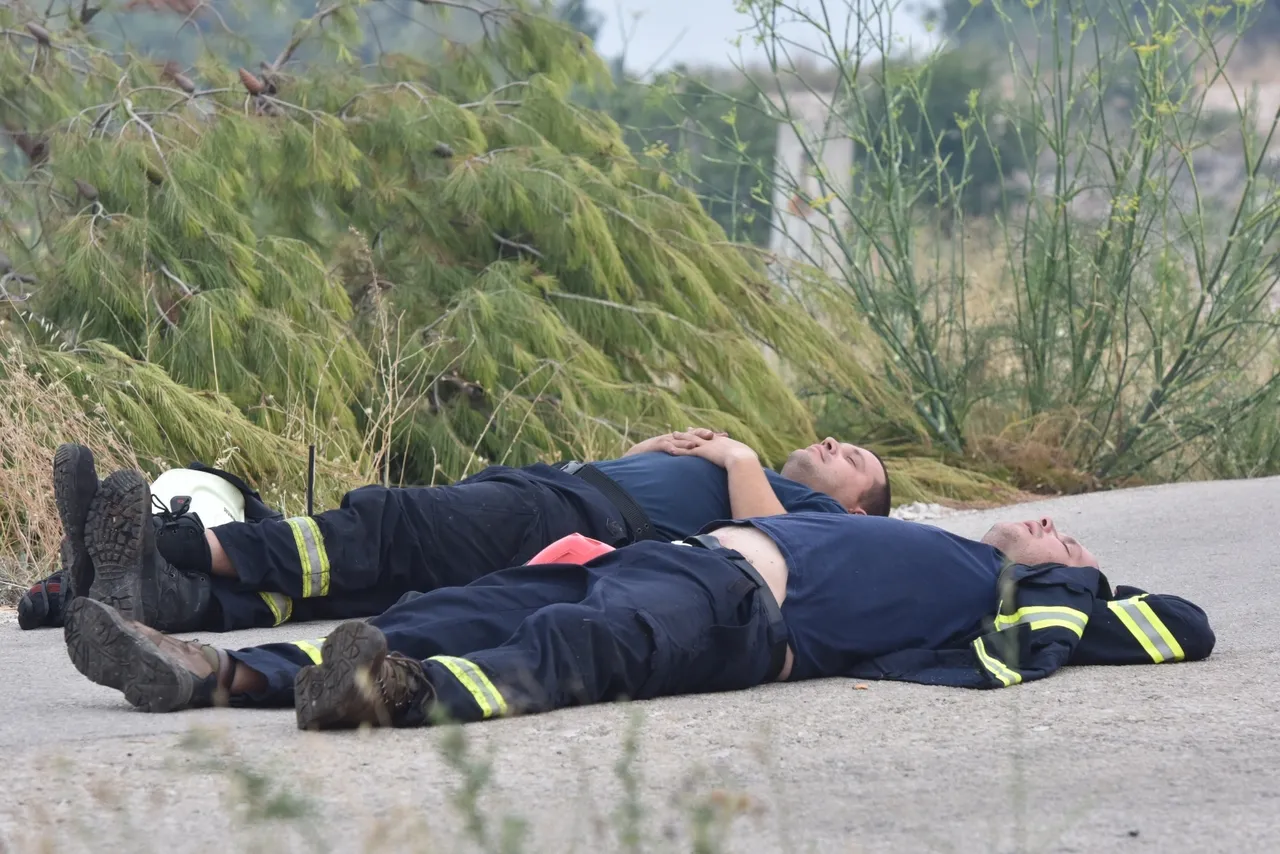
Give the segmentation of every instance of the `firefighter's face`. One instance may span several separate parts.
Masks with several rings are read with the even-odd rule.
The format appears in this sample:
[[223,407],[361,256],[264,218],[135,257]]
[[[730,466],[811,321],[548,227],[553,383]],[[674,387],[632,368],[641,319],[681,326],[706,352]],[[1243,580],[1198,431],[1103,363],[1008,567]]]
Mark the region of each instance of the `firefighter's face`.
[[1075,539],[1057,530],[1051,518],[1046,517],[1036,520],[1000,523],[993,526],[981,540],[997,548],[1013,562],[1028,565],[1048,563],[1057,563],[1069,566],[1081,566],[1098,567],[1097,559],[1085,546]]
[[882,465],[873,454],[861,447],[827,437],[823,441],[792,453],[780,471],[783,476],[831,496],[852,513],[865,514],[873,494],[884,487],[886,474]]

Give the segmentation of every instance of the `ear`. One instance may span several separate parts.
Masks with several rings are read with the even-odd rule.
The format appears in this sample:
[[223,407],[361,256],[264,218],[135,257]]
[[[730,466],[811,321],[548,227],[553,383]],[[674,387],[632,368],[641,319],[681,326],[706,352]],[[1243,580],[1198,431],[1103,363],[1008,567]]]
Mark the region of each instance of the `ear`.
[[857,507],[849,511],[851,515],[867,515],[867,512],[862,507]]

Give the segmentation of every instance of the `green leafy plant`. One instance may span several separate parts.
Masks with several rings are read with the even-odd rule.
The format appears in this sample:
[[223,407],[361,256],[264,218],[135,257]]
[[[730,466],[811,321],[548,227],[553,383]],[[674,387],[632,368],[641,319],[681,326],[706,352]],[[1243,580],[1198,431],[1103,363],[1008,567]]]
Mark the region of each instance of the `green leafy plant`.
[[[885,379],[911,401],[934,442],[951,455],[971,455],[973,436],[1023,423],[1052,424],[1070,465],[1098,484],[1183,474],[1235,425],[1275,417],[1277,315],[1273,301],[1280,191],[1266,156],[1280,116],[1260,116],[1232,69],[1232,55],[1247,26],[1247,16],[1162,0],[1138,4],[991,4],[983,26],[1003,25],[1004,59],[979,44],[942,43],[923,56],[897,53],[890,22],[899,6],[890,2],[856,14],[849,3],[798,4],[744,1],[769,60],[755,72],[757,91],[740,106],[766,112],[783,128],[773,174],[775,275],[828,324],[851,314],[864,319],[883,343]],[[973,69],[985,82],[960,96],[965,69]],[[799,61],[797,43],[821,45]]]
[[23,30],[34,19],[4,9],[3,118],[12,138],[41,140],[22,178],[3,186],[10,217],[0,239],[29,282],[22,302],[22,344],[79,369],[87,389],[130,429],[143,457],[207,452],[213,443],[195,398],[226,401],[217,440],[233,432],[240,461],[251,475],[273,474],[282,436],[318,443],[329,462],[356,462],[387,480],[423,483],[463,476],[486,464],[622,451],[635,437],[693,423],[716,422],[775,460],[812,436],[812,419],[778,367],[835,374],[854,395],[905,412],[874,379],[864,352],[842,343],[770,283],[759,257],[730,242],[697,200],[654,160],[629,152],[614,121],[570,101],[572,87],[608,85],[608,73],[578,32],[518,6],[453,11],[485,21],[475,40],[437,43],[438,63],[388,51],[365,63],[359,3],[339,1],[301,22],[279,53],[250,71],[209,52],[190,68],[107,51],[83,27],[54,28],[47,44]]

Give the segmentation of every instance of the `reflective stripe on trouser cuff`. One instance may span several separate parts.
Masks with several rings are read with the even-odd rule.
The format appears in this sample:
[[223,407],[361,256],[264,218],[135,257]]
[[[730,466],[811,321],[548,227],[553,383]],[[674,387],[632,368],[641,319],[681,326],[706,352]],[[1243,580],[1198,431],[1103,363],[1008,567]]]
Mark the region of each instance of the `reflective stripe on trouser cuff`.
[[282,594],[271,592],[260,591],[259,594],[272,613],[274,620],[273,626],[278,626],[287,621],[291,618],[293,606],[292,599]]
[[1067,628],[1081,638],[1088,621],[1088,615],[1082,611],[1065,607],[1041,606],[1029,606],[1019,609],[1011,615],[998,614],[995,621],[996,629],[1001,630],[1019,624],[1029,624],[1033,631],[1053,627]]
[[1167,661],[1180,661],[1184,659],[1185,653],[1170,631],[1140,595],[1129,599],[1108,602],[1108,606],[1117,616],[1150,656],[1155,664]]
[[318,524],[310,517],[295,517],[285,520],[293,532],[302,572],[302,598],[329,595],[330,564]]
[[321,649],[325,638],[321,638],[314,641],[294,641],[291,643],[301,649],[311,660],[313,664],[318,665],[322,663],[322,656]]
[[982,638],[978,638],[973,641],[973,647],[982,666],[1005,686],[1006,688],[1019,683],[1023,680],[1021,674],[1006,665],[987,651]]
[[507,715],[508,709],[506,701],[487,676],[473,663],[463,658],[444,656],[434,656],[427,660],[438,662],[448,669],[451,673],[470,693],[486,719],[498,715]]

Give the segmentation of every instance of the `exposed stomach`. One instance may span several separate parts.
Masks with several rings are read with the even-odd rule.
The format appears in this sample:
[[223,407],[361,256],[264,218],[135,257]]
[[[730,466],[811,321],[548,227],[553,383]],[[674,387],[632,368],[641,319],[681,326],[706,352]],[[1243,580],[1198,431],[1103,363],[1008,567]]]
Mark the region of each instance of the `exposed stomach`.
[[768,585],[779,605],[784,602],[788,577],[788,568],[784,557],[775,543],[767,534],[752,526],[724,526],[710,531],[724,547],[737,551],[751,563]]
[[[764,580],[780,606],[785,600],[788,576],[788,566],[780,550],[770,537],[755,527],[734,525],[717,528],[709,532],[725,547],[739,552],[757,571]],[[783,681],[788,678],[792,669],[794,655],[788,645],[785,664],[776,681]]]

